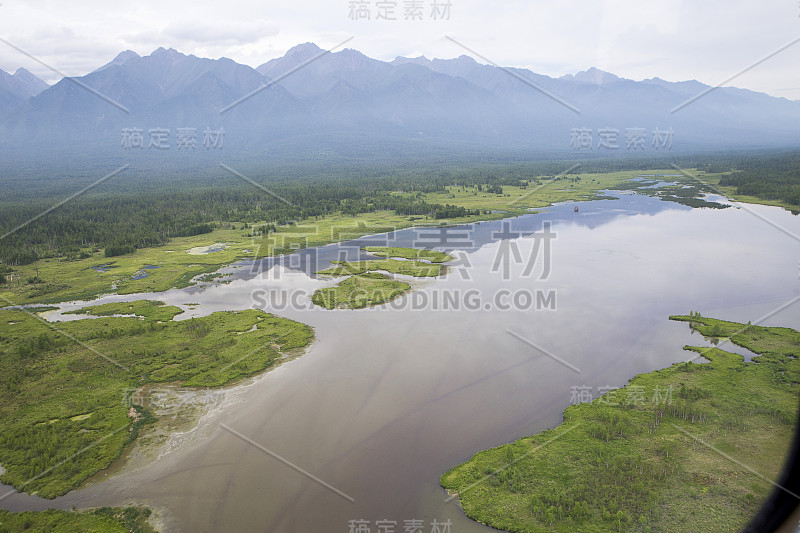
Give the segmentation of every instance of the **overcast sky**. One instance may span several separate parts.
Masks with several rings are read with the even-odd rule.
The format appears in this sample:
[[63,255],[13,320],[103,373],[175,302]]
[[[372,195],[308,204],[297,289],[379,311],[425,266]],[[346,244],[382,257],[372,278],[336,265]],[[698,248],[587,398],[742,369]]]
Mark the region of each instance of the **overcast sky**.
[[[371,18],[352,20],[351,0],[316,0],[272,1],[228,0],[221,2],[135,0],[127,3],[92,0],[0,0],[0,37],[68,76],[84,75],[110,60],[122,50],[131,49],[144,56],[161,46],[204,57],[227,57],[254,67],[281,55],[296,44],[311,41],[327,49],[353,36],[346,46],[385,61],[400,56],[455,57],[470,53],[444,37],[448,36],[497,64],[528,68],[540,74],[556,76],[596,67],[636,81],[657,76],[670,81],[693,79],[712,85],[719,84],[800,37],[800,2],[796,0],[657,1],[587,0],[534,1],[410,0],[422,5],[422,20],[405,20],[409,0],[361,0]],[[800,41],[726,84],[800,100]],[[53,84],[60,76],[0,41],[0,69],[12,72],[22,66]],[[432,2],[450,3],[449,19],[432,19]],[[381,3],[394,9],[382,13],[397,20],[376,19]]]

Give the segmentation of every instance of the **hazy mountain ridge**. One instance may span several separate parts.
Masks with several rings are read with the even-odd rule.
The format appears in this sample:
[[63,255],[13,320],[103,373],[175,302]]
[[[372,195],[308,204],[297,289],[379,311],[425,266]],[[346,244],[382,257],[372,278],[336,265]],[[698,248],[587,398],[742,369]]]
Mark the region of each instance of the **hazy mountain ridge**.
[[5,89],[21,98],[29,98],[38,94],[47,89],[50,86],[45,82],[24,68],[20,68],[12,75],[0,70],[0,88]]
[[23,68],[20,68],[12,75],[0,69],[0,117],[5,113],[16,107],[23,105],[25,101],[47,89],[50,85]]
[[346,145],[348,136],[380,142],[431,142],[571,151],[572,129],[587,128],[592,136],[592,151],[597,150],[599,128],[617,130],[619,150],[625,149],[625,133],[628,128],[644,128],[649,136],[654,129],[674,131],[673,149],[781,146],[794,144],[800,131],[800,103],[737,88],[717,88],[683,108],[671,112],[710,88],[696,81],[672,83],[656,78],[635,82],[595,68],[556,79],[519,68],[503,68],[482,64],[465,55],[454,59],[397,58],[389,62],[372,59],[351,48],[328,54],[312,43],[304,43],[254,69],[226,58],[212,60],[161,48],[144,57],[126,50],[109,62],[83,77],[64,79],[50,87],[22,68],[13,77],[0,70],[0,146],[58,147],[69,141],[102,150],[119,149],[122,128],[169,129],[173,134],[179,128],[224,128],[229,150],[263,148],[273,143],[282,150],[290,149],[294,138],[307,149],[318,139],[337,137]]

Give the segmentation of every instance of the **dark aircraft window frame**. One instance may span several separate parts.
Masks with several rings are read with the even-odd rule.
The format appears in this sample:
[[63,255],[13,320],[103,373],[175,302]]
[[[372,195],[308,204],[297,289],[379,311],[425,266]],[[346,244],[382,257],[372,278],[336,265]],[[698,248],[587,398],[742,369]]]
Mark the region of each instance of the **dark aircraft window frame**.
[[798,411],[798,419],[796,423],[794,436],[782,472],[776,483],[774,488],[757,513],[743,531],[747,533],[777,532],[784,533],[795,533],[800,531],[800,481],[800,411]]

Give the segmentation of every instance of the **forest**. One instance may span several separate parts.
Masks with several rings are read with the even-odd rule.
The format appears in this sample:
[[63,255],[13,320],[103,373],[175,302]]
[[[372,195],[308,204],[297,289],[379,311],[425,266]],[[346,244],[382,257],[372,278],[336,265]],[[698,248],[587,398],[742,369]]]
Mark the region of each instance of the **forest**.
[[[590,173],[665,167],[665,159],[640,158],[636,159],[610,159],[530,161],[484,161],[471,164],[454,160],[435,167],[424,163],[401,168],[377,165],[281,168],[269,170],[267,165],[242,166],[253,179],[251,183],[207,170],[195,172],[164,169],[160,175],[105,184],[62,203],[68,191],[86,186],[86,178],[71,174],[57,180],[47,180],[29,168],[32,177],[27,180],[0,165],[0,179],[5,193],[0,202],[0,258],[3,268],[29,264],[44,258],[83,259],[91,252],[103,249],[107,258],[130,253],[139,248],[163,245],[172,238],[210,233],[221,220],[235,226],[261,222],[280,225],[339,212],[348,215],[388,210],[404,216],[426,216],[437,220],[481,214],[479,210],[424,201],[423,194],[445,192],[447,186],[461,185],[500,195],[504,186],[524,187],[538,177],[566,173]],[[735,186],[738,193],[800,205],[800,151],[707,154],[674,158],[677,167],[726,173],[719,185]]]
[[[88,249],[105,248],[106,258],[132,253],[135,249],[165,244],[171,238],[211,233],[217,220],[232,221],[243,224],[264,221],[282,226],[292,221],[323,216],[335,212],[351,215],[389,209],[401,215],[426,215],[437,219],[469,216],[480,212],[451,205],[432,204],[418,198],[391,194],[396,184],[372,180],[359,185],[340,183],[302,183],[273,187],[272,195],[245,184],[227,188],[209,187],[184,191],[160,191],[141,194],[89,195],[76,198],[43,217],[37,218],[0,241],[0,261],[5,265],[24,265],[46,257],[63,257],[69,260],[86,258]],[[0,232],[7,233],[48,208],[47,202],[25,202],[5,203],[0,211]],[[444,191],[444,185],[422,187],[418,184],[406,183],[406,192],[422,188],[427,192]]]
[[762,199],[779,201],[796,206],[800,206],[800,153],[793,152],[780,155],[753,157],[742,160],[737,166],[737,171],[722,176],[719,184],[723,186],[731,186],[736,187],[736,194],[754,196]]

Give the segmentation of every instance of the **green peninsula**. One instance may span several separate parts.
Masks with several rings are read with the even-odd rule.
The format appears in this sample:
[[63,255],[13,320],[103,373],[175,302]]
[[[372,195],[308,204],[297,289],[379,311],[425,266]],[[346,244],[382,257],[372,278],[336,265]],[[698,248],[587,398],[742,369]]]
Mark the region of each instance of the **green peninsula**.
[[[480,453],[441,476],[441,485],[460,502],[468,517],[499,529],[518,532],[559,531],[635,531],[648,532],[731,531],[743,529],[773,487],[766,479],[777,479],[794,431],[800,387],[800,332],[787,328],[755,326],[707,318],[694,314],[669,318],[688,322],[692,329],[722,345],[718,347],[684,347],[709,362],[685,362],[631,379],[628,385],[591,401],[567,407],[560,426]],[[722,348],[727,341],[758,354],[750,360]]]
[[130,402],[133,391],[149,384],[160,383],[191,387],[219,387],[264,371],[308,346],[315,336],[311,327],[257,310],[214,313],[206,317],[177,321],[170,319],[182,310],[156,302],[142,301],[89,307],[78,312],[97,314],[135,314],[128,317],[106,316],[51,324],[24,310],[0,310],[0,464],[5,470],[0,480],[22,491],[52,498],[72,490],[93,474],[108,467],[137,436],[140,427],[153,419],[147,410]]

